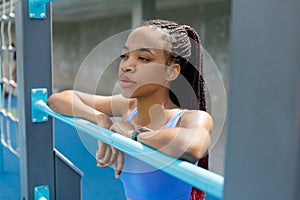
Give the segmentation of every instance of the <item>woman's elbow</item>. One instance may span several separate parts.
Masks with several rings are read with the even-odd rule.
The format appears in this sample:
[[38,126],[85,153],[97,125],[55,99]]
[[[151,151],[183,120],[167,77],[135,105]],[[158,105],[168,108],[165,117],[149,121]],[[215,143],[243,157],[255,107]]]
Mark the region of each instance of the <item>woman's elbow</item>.
[[63,103],[69,95],[71,95],[74,93],[71,90],[67,90],[59,93],[55,93],[50,96],[47,100],[47,105],[55,111],[59,110],[60,108],[63,104]]
[[53,110],[54,106],[55,108],[58,100],[58,94],[56,93],[54,94],[52,94],[47,100],[47,105],[51,108],[52,108]]
[[195,138],[194,140],[187,149],[186,153],[185,153],[187,158],[189,162],[194,163],[196,162],[207,154],[211,142],[211,138],[209,133],[205,131],[205,133],[202,133],[202,137],[200,138]]

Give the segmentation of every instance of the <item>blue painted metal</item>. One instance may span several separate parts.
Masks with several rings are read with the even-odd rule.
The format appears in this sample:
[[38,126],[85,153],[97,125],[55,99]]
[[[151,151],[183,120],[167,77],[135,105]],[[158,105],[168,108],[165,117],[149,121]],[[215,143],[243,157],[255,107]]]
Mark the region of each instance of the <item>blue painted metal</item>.
[[[3,171],[4,169],[4,165],[3,150],[3,146],[1,141],[0,142],[0,175]],[[2,87],[3,83],[0,83],[0,94],[2,94]],[[0,97],[0,105],[2,105],[2,97]],[[3,130],[0,128],[0,137],[1,135]],[[1,73],[3,72],[0,70],[0,77],[2,77]],[[1,137],[0,139],[1,140]]]
[[[134,141],[119,134],[100,127],[88,121],[59,114],[50,109],[47,105],[44,100],[39,100],[31,104],[34,108],[46,113],[51,116],[62,121],[67,124],[75,128],[82,133],[88,134],[89,135],[108,144],[117,148],[125,153],[129,154],[135,157],[180,179],[208,193],[217,198],[222,199],[224,182],[224,177],[214,173],[202,168],[196,166],[190,163],[173,158],[151,148],[138,142]],[[140,156],[142,155],[148,155],[146,156]]]
[[28,17],[29,3],[30,0],[22,0],[15,3],[16,11],[16,16],[15,20],[16,26],[17,59],[18,95],[18,99],[17,103],[18,109],[18,120],[19,118],[18,128],[20,139],[20,177],[21,199],[34,200],[34,187],[41,185],[49,185],[51,197],[55,198],[55,158],[53,152],[53,123],[51,119],[46,123],[40,123],[36,124],[32,123],[31,94],[31,89],[41,85],[48,89],[48,93],[52,93],[52,18],[51,14],[52,8],[51,2],[46,4],[47,19],[39,20],[33,20]]
[[48,95],[47,94],[47,89],[45,88],[40,88],[38,89],[32,89],[31,92],[32,112],[32,122],[35,123],[45,122],[48,121],[48,115],[41,111],[35,108],[33,105],[36,101],[41,100],[45,101],[46,103]]
[[50,190],[48,185],[41,185],[43,186],[38,186],[34,187],[34,200],[50,200]]
[[53,1],[51,0],[29,0],[28,3],[28,14],[30,18],[35,19],[45,19],[46,17],[46,3]]
[[[3,150],[3,146],[0,140],[0,174],[3,173],[4,169],[4,165]],[[2,131],[1,129],[0,131]]]

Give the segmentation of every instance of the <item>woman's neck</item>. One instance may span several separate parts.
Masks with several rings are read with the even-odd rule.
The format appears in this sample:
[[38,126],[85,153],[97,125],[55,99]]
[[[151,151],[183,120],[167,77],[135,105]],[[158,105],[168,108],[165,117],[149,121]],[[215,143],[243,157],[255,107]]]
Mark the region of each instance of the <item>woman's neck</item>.
[[153,95],[146,97],[137,98],[137,106],[138,112],[136,116],[135,117],[134,122],[139,126],[157,127],[161,127],[165,123],[167,119],[167,115],[166,110],[169,109],[173,109],[178,107],[170,100],[169,93],[167,90],[167,92],[151,94]]

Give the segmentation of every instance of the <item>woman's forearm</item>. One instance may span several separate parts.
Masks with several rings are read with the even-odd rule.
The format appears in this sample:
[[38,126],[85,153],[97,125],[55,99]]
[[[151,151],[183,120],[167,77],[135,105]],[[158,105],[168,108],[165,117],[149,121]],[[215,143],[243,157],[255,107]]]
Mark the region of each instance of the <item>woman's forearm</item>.
[[50,96],[47,102],[47,103],[51,109],[52,109],[56,112],[66,115],[71,116],[82,118],[93,122],[96,123],[96,116],[102,113],[98,111],[82,102],[82,101],[78,96],[75,91],[69,90],[58,93],[56,93]]
[[208,131],[204,129],[196,131],[194,129],[178,128],[169,128],[171,129],[166,129],[154,131],[146,132],[142,133],[138,135],[137,140],[164,153],[173,157],[179,158],[193,163],[201,158],[207,151],[210,144],[210,136]]

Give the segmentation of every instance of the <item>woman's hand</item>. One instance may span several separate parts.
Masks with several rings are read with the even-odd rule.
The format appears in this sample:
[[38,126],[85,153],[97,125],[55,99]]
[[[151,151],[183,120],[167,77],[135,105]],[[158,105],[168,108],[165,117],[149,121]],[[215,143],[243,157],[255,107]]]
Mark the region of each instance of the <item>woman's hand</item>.
[[[96,156],[97,166],[104,168],[112,165],[116,168],[115,174],[115,178],[118,178],[121,174],[124,163],[124,153],[115,148],[100,141],[98,141],[98,149],[96,152]],[[98,123],[101,127],[106,128],[108,128],[108,125],[110,130],[121,134],[125,136],[129,136],[131,135],[127,133],[135,128],[128,122],[115,122],[113,125],[111,121],[105,114],[101,114],[97,116]]]
[[136,128],[129,122],[125,121],[119,121],[114,123],[113,124],[110,128],[111,131],[116,132],[126,137],[131,138],[132,131]]
[[[116,168],[115,177],[118,178],[121,172],[123,166],[124,160],[124,154],[120,151],[119,151],[115,148],[108,145],[99,140],[98,141],[98,149],[96,152],[96,156],[97,166],[104,168],[105,168],[112,165]],[[100,113],[102,114],[100,114],[96,116],[97,124],[102,127],[108,129],[110,129],[113,123],[107,115]]]
[[114,166],[116,170],[115,173],[115,178],[117,178],[120,176],[124,163],[124,153],[111,146],[104,143],[100,141],[98,141],[98,149],[96,152],[96,156],[97,166],[104,168],[105,168],[112,165]]
[[111,119],[105,114],[103,113],[101,113],[97,115],[96,118],[97,124],[103,128],[107,129],[111,129],[109,128],[111,127],[113,123]]

